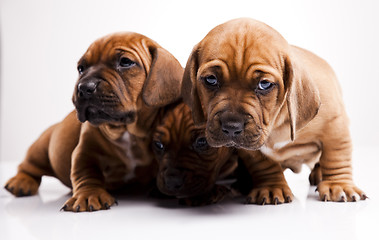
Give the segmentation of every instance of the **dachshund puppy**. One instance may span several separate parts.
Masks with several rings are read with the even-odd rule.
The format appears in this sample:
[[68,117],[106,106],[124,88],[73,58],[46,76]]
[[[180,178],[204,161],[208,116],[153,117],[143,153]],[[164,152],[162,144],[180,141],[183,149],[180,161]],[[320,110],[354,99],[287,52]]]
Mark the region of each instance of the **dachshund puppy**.
[[48,128],[29,149],[24,160],[19,166],[17,175],[6,183],[5,188],[16,196],[27,196],[36,194],[43,175],[54,176],[67,186],[72,188],[74,194],[63,206],[62,210],[78,212],[108,209],[115,203],[115,199],[107,191],[117,189],[128,183],[136,182],[146,184],[155,178],[156,169],[150,149],[151,135],[151,129],[160,108],[177,100],[180,96],[180,85],[183,73],[183,69],[177,60],[167,51],[151,39],[136,33],[127,32],[112,34],[99,39],[93,43],[79,61],[78,66],[79,78],[77,82],[72,100],[77,110],[70,113],[63,121]]
[[179,102],[168,107],[162,112],[161,117],[157,122],[153,135],[152,147],[158,163],[157,186],[162,193],[180,198],[182,203],[188,205],[204,205],[219,202],[230,191],[224,186],[216,185],[216,181],[232,175],[237,166],[237,158],[232,156],[234,150],[226,147],[214,148],[209,146],[205,137],[205,128],[200,126],[195,126],[193,121],[191,112],[189,108],[186,104]]
[[343,104],[341,90],[334,72],[325,61],[309,51],[291,45],[275,30],[263,23],[252,19],[243,18],[226,22],[216,27],[208,33],[204,39],[194,47],[186,66],[182,86],[182,94],[185,102],[191,106],[196,125],[206,123],[205,135],[210,146],[217,147],[234,147],[238,149],[238,153],[248,169],[255,184],[247,198],[247,203],[266,204],[276,204],[292,201],[293,195],[284,177],[282,167],[289,168],[296,172],[300,171],[302,163],[312,167],[317,166],[311,177],[312,183],[318,184],[319,198],[325,201],[353,201],[364,200],[367,196],[353,183],[351,161],[352,145],[348,125],[348,118]]

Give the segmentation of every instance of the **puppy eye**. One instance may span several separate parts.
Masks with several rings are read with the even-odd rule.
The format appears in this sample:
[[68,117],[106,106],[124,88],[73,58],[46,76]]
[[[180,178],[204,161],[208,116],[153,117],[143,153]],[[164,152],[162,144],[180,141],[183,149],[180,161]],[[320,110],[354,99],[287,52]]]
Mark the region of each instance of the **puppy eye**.
[[271,88],[274,84],[273,83],[266,80],[263,80],[259,82],[258,85],[258,89],[261,90],[267,90]]
[[153,145],[154,149],[160,152],[163,152],[164,148],[164,146],[162,142],[158,141],[153,141]]
[[218,86],[218,82],[217,77],[213,75],[208,75],[210,76],[206,76],[202,78],[206,86],[207,85],[209,87],[214,87]]
[[203,151],[207,150],[209,146],[205,137],[200,137],[196,139],[194,144],[194,148],[199,151]]
[[84,71],[84,66],[82,65],[78,65],[77,69],[79,74],[82,74]]
[[120,60],[119,66],[120,65],[122,67],[129,68],[135,65],[136,65],[136,63],[128,58],[124,57],[123,56]]

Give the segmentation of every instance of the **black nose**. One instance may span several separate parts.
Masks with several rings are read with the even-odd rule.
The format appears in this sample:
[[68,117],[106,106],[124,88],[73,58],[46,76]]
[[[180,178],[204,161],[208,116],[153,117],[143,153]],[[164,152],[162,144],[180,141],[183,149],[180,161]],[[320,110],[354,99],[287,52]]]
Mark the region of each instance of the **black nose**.
[[178,191],[182,187],[184,183],[184,179],[183,175],[180,170],[174,169],[168,169],[170,170],[166,170],[165,179],[165,185],[168,190],[173,191]]
[[94,81],[88,81],[79,83],[78,86],[78,91],[79,97],[89,98],[95,91],[97,87],[98,83],[98,81]]
[[239,135],[243,132],[244,128],[244,122],[242,118],[235,114],[231,113],[225,113],[221,115],[220,119],[221,129],[224,134],[229,137],[235,137]]

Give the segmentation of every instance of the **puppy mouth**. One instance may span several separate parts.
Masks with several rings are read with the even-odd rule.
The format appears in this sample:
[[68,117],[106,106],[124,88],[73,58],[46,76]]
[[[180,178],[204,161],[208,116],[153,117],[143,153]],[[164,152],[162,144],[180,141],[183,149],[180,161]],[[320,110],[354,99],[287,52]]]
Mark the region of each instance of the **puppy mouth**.
[[135,112],[133,111],[123,112],[125,113],[119,112],[107,111],[98,107],[90,105],[87,106],[77,107],[77,114],[79,121],[83,123],[86,121],[90,122],[91,124],[98,125],[104,123],[131,123],[135,121]]
[[264,144],[262,143],[261,142],[261,134],[246,135],[235,137],[225,137],[222,133],[220,134],[214,133],[208,130],[206,135],[209,145],[213,147],[225,147],[242,148],[248,150],[257,150]]

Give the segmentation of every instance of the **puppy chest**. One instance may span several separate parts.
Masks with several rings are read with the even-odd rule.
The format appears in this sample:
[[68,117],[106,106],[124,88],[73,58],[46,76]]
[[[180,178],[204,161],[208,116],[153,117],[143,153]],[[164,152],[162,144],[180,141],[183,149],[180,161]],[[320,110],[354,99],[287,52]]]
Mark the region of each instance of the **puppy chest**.
[[314,160],[315,158],[319,157],[320,153],[321,153],[321,149],[320,145],[314,142],[306,143],[300,143],[288,141],[284,141],[282,142],[276,142],[270,145],[265,145],[261,147],[260,151],[265,155],[273,160],[281,162],[285,161],[294,163],[307,163]]
[[130,182],[136,178],[136,169],[140,167],[147,167],[152,164],[152,158],[149,150],[147,144],[143,141],[128,133],[124,133],[123,137],[117,142],[117,146],[112,153],[113,155],[106,164],[104,164],[103,170],[103,174],[108,185],[117,186],[126,183]]

